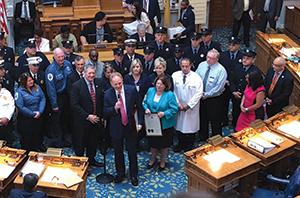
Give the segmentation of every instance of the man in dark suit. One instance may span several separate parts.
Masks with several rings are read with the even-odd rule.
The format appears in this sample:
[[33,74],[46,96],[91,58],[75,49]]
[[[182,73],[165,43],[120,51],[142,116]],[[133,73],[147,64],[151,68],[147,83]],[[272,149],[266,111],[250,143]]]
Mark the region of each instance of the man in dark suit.
[[31,2],[27,0],[23,0],[23,1],[17,3],[16,6],[14,15],[15,21],[14,27],[15,39],[15,44],[18,45],[20,41],[20,35],[21,29],[25,26],[29,27],[32,31],[31,35],[33,36],[34,25],[35,21],[36,15],[35,3]]
[[146,27],[145,23],[141,23],[137,25],[137,33],[134,34],[130,36],[130,39],[134,39],[137,40],[138,46],[139,44],[148,43],[152,41],[154,42],[155,39],[153,35],[146,32]]
[[117,175],[115,179],[115,183],[120,183],[125,175],[125,165],[123,149],[123,142],[125,137],[126,143],[126,150],[128,151],[129,161],[129,166],[131,182],[133,186],[138,186],[138,178],[137,180],[138,170],[136,148],[136,134],[132,128],[136,126],[133,122],[133,116],[134,108],[137,108],[138,118],[138,122],[137,131],[140,131],[142,127],[144,111],[142,107],[141,98],[139,97],[135,87],[128,85],[124,85],[122,75],[117,72],[110,75],[110,82],[113,87],[109,89],[105,92],[104,103],[104,112],[106,116],[110,122],[110,133],[115,153],[115,160]]
[[[232,0],[231,2],[231,6],[234,18],[233,27],[233,35],[234,37],[238,37],[238,34],[241,26],[241,22],[243,22],[244,30],[244,44],[248,47],[250,46],[249,41],[249,34],[251,22],[251,17],[255,16],[254,15],[250,16],[250,10],[253,10],[254,13],[254,9],[255,3],[254,5],[255,0]],[[244,2],[247,2],[245,5]]]
[[162,57],[166,60],[174,55],[174,49],[173,45],[167,42],[165,42],[166,35],[167,33],[167,29],[164,27],[157,27],[155,31],[155,34],[156,42],[149,44],[149,46],[153,47],[155,51],[154,59],[155,59],[160,56],[161,57]]
[[97,145],[97,141],[102,131],[103,105],[103,96],[102,94],[103,84],[101,80],[95,77],[95,68],[92,66],[86,66],[84,72],[84,77],[74,83],[71,90],[70,98],[70,102],[72,107],[76,113],[75,118],[76,139],[75,154],[78,156],[84,156],[84,150],[86,147],[86,155],[89,159],[89,163],[93,166],[102,167],[103,163],[97,162],[94,158],[96,155]]
[[155,52],[154,48],[150,46],[146,46],[144,49],[144,59],[145,61],[143,63],[143,73],[146,73],[148,76],[154,73],[155,72],[154,61],[154,52]]
[[200,45],[201,53],[205,55],[205,59],[206,58],[207,52],[211,50],[211,49],[215,49],[220,53],[222,52],[221,48],[221,44],[217,42],[213,41],[212,40],[212,31],[211,29],[203,28],[202,27],[201,32],[202,42],[201,40]]
[[62,45],[63,45],[62,49],[64,53],[65,60],[69,61],[71,63],[73,71],[75,68],[75,59],[77,55],[73,53],[73,49],[72,51],[73,45],[73,41],[67,40],[69,41],[62,41]]
[[258,16],[257,14],[258,19],[261,19],[261,24],[260,31],[265,32],[265,29],[268,22],[269,22],[270,27],[276,30],[276,22],[280,16],[281,11],[283,2],[283,0],[262,0],[259,7]]
[[5,32],[0,32],[0,53],[1,51],[3,55],[3,59],[7,62],[8,62],[13,66],[15,62],[15,56],[12,48],[4,45],[5,41]]
[[170,75],[172,75],[174,72],[182,70],[181,69],[181,67],[180,67],[182,59],[183,59],[184,52],[181,46],[177,44],[175,44],[174,47],[174,57],[172,57],[166,60],[167,64],[167,67],[166,72]]
[[184,53],[183,57],[186,57],[190,59],[191,61],[191,70],[195,72],[198,67],[198,66],[201,62],[206,60],[205,55],[201,52],[200,47],[201,38],[201,34],[196,32],[193,32],[190,37],[191,41],[191,45],[189,46],[184,48]]
[[122,77],[123,76],[124,78],[125,74],[129,73],[128,69],[124,64],[123,59],[124,61],[124,49],[120,47],[116,48],[113,49],[114,56],[114,60],[109,63],[113,67],[115,71],[121,73]]
[[232,112],[233,120],[232,122],[233,126],[236,126],[237,120],[241,112],[240,107],[241,100],[245,89],[247,84],[246,79],[246,75],[255,70],[261,73],[261,72],[254,64],[256,53],[247,49],[246,49],[243,56],[242,63],[237,63],[234,68],[233,71],[230,76],[229,82],[230,86],[230,90],[233,95],[232,100],[233,105]]
[[240,44],[241,40],[240,39],[235,37],[231,37],[229,41],[229,50],[221,53],[220,56],[219,63],[223,65],[226,70],[227,74],[227,78],[225,86],[225,90],[223,94],[223,99],[222,101],[224,102],[223,107],[223,114],[222,125],[227,127],[228,123],[228,115],[229,103],[230,99],[232,96],[229,85],[229,80],[235,66],[242,63],[243,55],[243,53],[239,51]]
[[13,68],[10,63],[10,62],[5,61],[3,58],[3,53],[4,52],[0,51],[0,63],[2,71],[1,73],[0,71],[0,80],[2,83],[2,87],[7,89],[12,95],[13,97],[14,95],[14,90],[15,78],[15,74],[13,70]]
[[265,79],[266,97],[266,101],[267,105],[266,106],[267,114],[269,118],[283,110],[281,109],[289,104],[289,98],[292,92],[294,84],[294,78],[292,74],[286,69],[285,68],[286,63],[284,59],[281,57],[277,57],[273,62],[273,66],[268,69],[267,74]]
[[78,55],[75,59],[75,68],[72,72],[67,78],[67,91],[70,93],[72,85],[77,81],[82,78],[84,77],[84,70],[85,64],[85,60],[83,56]]
[[[189,4],[189,0],[182,0],[180,4],[181,9],[180,12],[180,17],[178,20],[185,28],[185,30],[180,33],[176,35],[176,39],[180,39],[182,35],[187,37],[183,39],[181,39],[180,44],[185,44],[183,45],[188,46],[190,43],[190,34],[195,31],[195,15],[193,11],[192,12],[193,7]],[[171,37],[170,39],[172,39]]]
[[123,66],[127,68],[126,69],[122,75],[125,76],[130,71],[130,67],[132,60],[136,59],[136,58],[140,60],[142,62],[144,62],[144,58],[143,55],[136,53],[135,52],[137,44],[137,40],[133,39],[128,39],[124,41],[125,47],[125,48],[127,52],[124,56],[123,62]]

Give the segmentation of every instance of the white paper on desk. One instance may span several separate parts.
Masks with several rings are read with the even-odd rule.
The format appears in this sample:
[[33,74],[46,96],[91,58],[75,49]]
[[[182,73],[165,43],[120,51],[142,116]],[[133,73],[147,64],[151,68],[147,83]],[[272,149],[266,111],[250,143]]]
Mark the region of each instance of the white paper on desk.
[[23,167],[21,171],[21,175],[23,178],[26,174],[30,173],[34,173],[38,175],[40,177],[44,170],[46,166],[42,163],[38,163],[30,161],[27,161]]
[[283,124],[283,125],[278,127],[278,130],[282,131],[297,138],[300,138],[300,122],[296,121],[294,121],[292,122],[287,124]]
[[64,169],[62,168],[51,167],[47,167],[43,176],[41,179],[41,181],[46,182],[54,183],[63,184],[64,180]]
[[127,23],[123,24],[124,29],[125,31],[128,35],[132,35],[136,33],[137,33],[137,26],[140,22],[136,20],[137,21],[135,21],[131,23]]
[[4,165],[6,164],[0,164],[0,178],[8,178],[11,173],[12,173],[15,168],[14,166]]
[[[251,138],[248,142],[248,146],[252,147],[249,145],[251,145],[251,141],[252,142],[257,145],[262,147],[263,149],[262,151],[258,150],[258,151],[262,153],[266,153],[270,151],[275,148],[275,145],[272,144],[260,138]],[[254,148],[255,150],[255,147]]]
[[293,55],[291,54],[295,54],[295,48],[286,48],[282,47],[280,51],[278,52],[280,52],[285,55],[285,56],[290,57]]
[[260,134],[259,135],[265,139],[270,140],[268,141],[272,142],[276,144],[279,144],[283,142],[284,140],[283,138],[275,134],[268,131],[266,131]]
[[203,157],[205,159],[211,163],[215,163],[222,164],[226,162],[231,163],[233,163],[240,160],[240,158],[236,156],[224,149],[223,149],[216,151],[211,154],[207,155]]

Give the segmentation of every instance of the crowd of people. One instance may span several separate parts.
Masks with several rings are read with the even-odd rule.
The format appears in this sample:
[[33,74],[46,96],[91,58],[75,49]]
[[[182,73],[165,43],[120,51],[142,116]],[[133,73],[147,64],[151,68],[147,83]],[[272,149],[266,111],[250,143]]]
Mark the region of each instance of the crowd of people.
[[[148,143],[151,149],[151,159],[146,168],[151,169],[157,161],[157,155],[160,150],[161,156],[159,171],[165,170],[168,148],[172,146],[174,134],[178,136],[178,144],[174,148],[174,152],[188,151],[192,149],[195,141],[205,141],[209,136],[209,124],[213,135],[222,135],[222,127],[229,125],[228,110],[230,99],[233,104],[233,119],[231,123],[237,132],[248,126],[251,121],[265,118],[264,100],[266,104],[266,112],[269,117],[281,111],[288,103],[293,87],[293,75],[285,68],[286,62],[281,56],[276,58],[265,76],[254,64],[256,53],[248,49],[241,53],[239,49],[242,40],[234,36],[229,39],[229,50],[222,51],[221,44],[212,40],[212,30],[203,28],[200,33],[191,28],[190,19],[194,19],[188,0],[182,0],[180,21],[187,26],[185,31],[181,33],[174,44],[165,41],[167,29],[160,26],[156,27],[146,10],[151,10],[151,4],[143,8],[141,2],[130,2],[136,19],[145,22],[139,24],[137,34],[124,42],[126,53],[122,47],[113,48],[114,60],[108,63],[104,63],[98,60],[99,51],[92,49],[89,53],[89,60],[72,52],[78,52],[78,45],[67,26],[61,26],[61,33],[55,37],[53,45],[54,60],[51,64],[41,49],[48,49],[47,42],[43,40],[41,31],[35,31],[35,39],[29,39],[26,43],[25,53],[16,60],[11,48],[3,45],[4,33],[0,33],[0,139],[6,140],[8,145],[12,146],[13,114],[17,107],[17,130],[21,137],[21,147],[29,151],[45,151],[43,136],[48,132],[52,140],[51,147],[73,146],[76,156],[83,156],[85,150],[91,166],[103,167],[103,163],[95,160],[97,147],[111,144],[114,150],[117,175],[114,183],[120,183],[125,175],[125,162],[123,149],[124,139],[126,140],[126,149],[128,153],[131,183],[138,186],[138,174],[137,151],[139,151],[139,143],[146,135],[144,120],[144,114],[156,113],[161,120],[162,126],[162,136],[148,137]],[[81,44],[111,42],[113,37],[104,12],[98,12],[93,21],[85,26],[80,37]],[[143,47],[144,56],[135,52],[140,42],[152,41]],[[137,122],[131,116],[137,111]],[[14,84],[18,83],[18,90],[14,90]],[[180,35],[187,35],[183,42]],[[71,134],[72,143],[66,137]],[[153,29],[153,35],[149,29]]]

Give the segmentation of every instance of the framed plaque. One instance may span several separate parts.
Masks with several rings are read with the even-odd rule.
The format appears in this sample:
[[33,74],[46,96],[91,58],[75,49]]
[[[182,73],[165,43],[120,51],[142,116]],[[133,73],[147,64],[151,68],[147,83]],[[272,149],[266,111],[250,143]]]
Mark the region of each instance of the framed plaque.
[[161,119],[159,118],[157,113],[153,113],[149,114],[145,114],[144,116],[145,118],[145,122],[146,134],[148,136],[162,136],[162,126]]

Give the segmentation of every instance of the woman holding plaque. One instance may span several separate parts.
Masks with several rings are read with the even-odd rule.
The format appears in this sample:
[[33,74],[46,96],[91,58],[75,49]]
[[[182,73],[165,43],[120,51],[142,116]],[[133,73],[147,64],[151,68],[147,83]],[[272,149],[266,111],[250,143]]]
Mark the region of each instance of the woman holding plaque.
[[175,115],[178,111],[177,102],[174,93],[170,91],[171,83],[169,79],[166,75],[159,75],[154,82],[155,87],[151,87],[148,91],[146,97],[144,101],[144,108],[146,114],[156,113],[161,120],[162,126],[162,136],[158,136],[154,137],[155,136],[148,137],[148,142],[151,148],[152,157],[150,162],[146,168],[151,170],[157,161],[156,157],[159,148],[161,152],[161,159],[159,169],[161,171],[165,169],[166,163],[165,159],[167,154],[168,149],[173,143],[173,127],[175,124]]
[[259,119],[264,120],[265,114],[265,110],[263,104],[265,96],[265,88],[263,85],[263,79],[262,75],[258,72],[257,71],[253,71],[246,75],[246,80],[248,84],[245,89],[244,94],[242,98],[240,106],[241,109],[241,113],[238,119],[235,131],[240,131],[245,128],[250,126],[249,125],[250,123],[257,119]]
[[20,80],[20,86],[17,90],[15,96],[16,105],[18,109],[18,123],[17,121],[18,131],[22,135],[21,142],[21,147],[29,151],[37,151],[40,145],[39,140],[40,134],[42,127],[42,122],[41,115],[43,112],[45,107],[46,101],[44,94],[42,90],[38,85],[34,83],[33,77],[27,72],[21,75]]
[[162,75],[166,75],[169,79],[171,83],[171,85],[170,90],[173,91],[173,80],[171,76],[165,72],[167,67],[167,64],[164,58],[160,57],[159,57],[155,59],[154,63],[155,73],[152,74],[148,76],[147,83],[148,88],[151,87],[155,86],[154,84],[154,80],[155,80],[157,76]]
[[143,69],[141,61],[138,59],[134,59],[131,63],[130,69],[130,73],[125,75],[124,80],[124,84],[126,84],[134,86],[141,97],[141,100],[143,100],[145,95],[147,91],[147,74],[143,73]]

